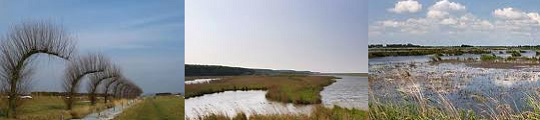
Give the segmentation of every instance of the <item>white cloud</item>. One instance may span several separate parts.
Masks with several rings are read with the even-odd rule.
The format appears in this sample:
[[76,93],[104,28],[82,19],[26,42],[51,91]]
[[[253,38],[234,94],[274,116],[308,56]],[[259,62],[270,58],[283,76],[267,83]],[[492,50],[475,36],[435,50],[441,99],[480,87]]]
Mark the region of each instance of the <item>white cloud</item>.
[[451,2],[447,0],[442,0],[437,2],[432,6],[430,7],[428,12],[427,13],[427,17],[430,18],[438,19],[448,17],[450,14],[450,12],[458,11],[462,11],[466,10],[466,7],[460,4],[461,3]]
[[521,24],[531,23],[535,23],[540,24],[540,17],[539,13],[531,12],[524,12],[518,9],[517,9],[509,7],[505,8],[499,9],[494,10],[492,14],[493,14],[494,17],[506,20],[506,22],[511,22]]
[[430,18],[438,19],[439,18],[444,18],[450,15],[450,13],[445,11],[431,10],[427,12],[427,17]]
[[386,27],[398,27],[400,23],[392,20],[387,20],[385,21],[381,21],[380,24]]
[[442,20],[440,23],[444,25],[453,25],[457,24],[458,21],[452,18],[449,18]]
[[454,2],[450,2],[447,0],[442,0],[438,2],[436,2],[432,7],[431,5],[430,10],[448,11],[461,11],[466,9],[466,7],[458,3]]
[[417,1],[412,0],[408,0],[406,1],[400,1],[395,4],[394,8],[388,9],[388,11],[396,13],[414,13],[418,12],[422,9],[422,5]]
[[526,13],[523,12],[519,10],[509,7],[508,8],[498,9],[494,10],[493,15],[495,17],[503,19],[521,19],[525,17],[527,17]]

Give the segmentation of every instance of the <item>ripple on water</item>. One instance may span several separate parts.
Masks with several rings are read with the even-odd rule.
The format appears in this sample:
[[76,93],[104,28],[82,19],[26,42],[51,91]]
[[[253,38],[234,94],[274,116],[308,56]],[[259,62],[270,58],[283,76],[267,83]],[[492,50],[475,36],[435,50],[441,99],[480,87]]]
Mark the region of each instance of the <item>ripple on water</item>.
[[190,98],[185,100],[185,114],[186,118],[195,118],[207,115],[216,114],[227,115],[225,116],[234,117],[237,113],[242,112],[248,116],[252,114],[260,114],[264,115],[271,114],[310,114],[314,106],[308,105],[295,105],[288,103],[283,103],[270,101],[265,98],[266,91],[254,90],[251,91],[226,91],[224,92],[205,95],[198,97]]
[[332,106],[336,105],[342,107],[350,108],[354,108],[366,110],[368,109],[368,96],[369,82],[367,77],[351,76],[335,76],[342,78],[336,80],[336,82],[324,88],[324,89],[321,93],[322,101],[325,106]]

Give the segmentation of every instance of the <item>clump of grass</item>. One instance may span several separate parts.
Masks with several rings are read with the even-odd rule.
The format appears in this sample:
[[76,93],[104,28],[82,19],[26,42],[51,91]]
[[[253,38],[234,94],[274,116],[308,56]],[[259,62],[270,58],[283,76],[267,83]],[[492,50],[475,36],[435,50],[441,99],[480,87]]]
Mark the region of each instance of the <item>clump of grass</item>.
[[485,61],[494,61],[498,59],[500,59],[500,57],[498,57],[494,54],[490,54],[492,55],[482,55],[480,56],[480,60]]
[[433,55],[435,56],[430,57],[431,61],[433,62],[442,61],[442,57],[441,59],[442,54],[438,53],[438,54]]
[[263,115],[257,114],[248,116],[244,113],[239,113],[234,117],[231,118],[224,115],[219,115],[213,114],[199,118],[201,120],[247,120],[248,118],[251,120],[368,120],[368,112],[363,110],[343,108],[338,106],[334,106],[333,108],[328,108],[318,105],[314,107],[314,108],[311,114],[308,115],[304,114],[281,114]]
[[512,54],[511,55],[511,56],[516,57],[520,57],[521,56],[521,52],[515,51],[507,51]]
[[[483,103],[496,103],[495,106],[486,105],[486,111],[483,111],[481,115],[470,109],[462,109],[454,106],[452,102],[442,94],[435,92],[435,98],[428,98],[424,96],[422,86],[418,86],[415,82],[414,77],[403,75],[397,79],[404,80],[401,82],[406,82],[411,84],[414,86],[409,91],[401,93],[401,99],[388,101],[382,100],[373,94],[373,89],[370,89],[369,114],[370,119],[411,120],[467,120],[488,119],[505,120],[509,119],[513,120],[516,119],[521,120],[540,119],[540,93],[536,91],[529,94],[526,93],[525,99],[527,103],[528,107],[522,108],[519,110],[513,110],[511,105],[503,103],[497,99],[487,96],[479,97]],[[370,82],[371,82],[378,78],[374,76],[370,76]],[[398,86],[401,90],[404,86]],[[406,85],[405,83],[400,85]]]
[[276,76],[248,76],[226,77],[221,80],[217,81],[213,81],[209,83],[205,84],[194,84],[186,85],[185,89],[187,98],[207,94],[226,91],[231,90],[268,90],[266,97],[271,100],[290,103],[301,104],[314,104],[321,103],[321,97],[319,93],[323,90],[324,86],[330,85],[334,82],[335,77],[321,76],[290,75],[280,75]]

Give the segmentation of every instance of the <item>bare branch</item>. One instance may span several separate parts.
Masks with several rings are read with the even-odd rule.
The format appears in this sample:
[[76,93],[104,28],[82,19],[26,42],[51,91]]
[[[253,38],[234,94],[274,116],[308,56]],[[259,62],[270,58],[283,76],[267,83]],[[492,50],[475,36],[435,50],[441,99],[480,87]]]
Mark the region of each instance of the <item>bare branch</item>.
[[63,88],[66,93],[67,91],[66,100],[66,104],[71,111],[74,100],[75,100],[74,97],[76,97],[76,93],[79,92],[80,83],[83,77],[89,74],[92,74],[102,72],[106,70],[109,65],[109,60],[104,57],[103,55],[99,54],[87,54],[87,55],[80,57],[78,57],[70,62],[67,67],[66,70]]
[[31,63],[37,58],[33,56],[41,53],[42,54],[46,54],[50,56],[54,56],[65,59],[69,59],[75,51],[75,45],[72,37],[59,26],[54,24],[43,22],[38,22],[34,23],[25,23],[11,27],[7,34],[1,38],[0,51],[0,79],[4,88],[1,91],[7,93],[9,97],[9,112],[8,117],[15,118],[17,105],[19,105],[20,100],[17,100],[19,95],[29,92],[31,87],[29,81],[32,74],[32,70]]

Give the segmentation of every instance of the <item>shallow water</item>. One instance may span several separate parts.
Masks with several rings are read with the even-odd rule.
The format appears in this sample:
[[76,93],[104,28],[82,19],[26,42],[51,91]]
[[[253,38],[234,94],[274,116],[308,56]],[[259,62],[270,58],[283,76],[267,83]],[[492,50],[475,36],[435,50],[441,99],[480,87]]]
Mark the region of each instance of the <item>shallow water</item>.
[[532,94],[537,91],[540,86],[540,72],[538,72],[539,67],[532,67],[521,69],[503,69],[470,67],[464,64],[453,64],[449,63],[439,64],[417,63],[412,63],[404,64],[396,63],[394,64],[382,64],[374,65],[370,64],[369,72],[373,79],[370,84],[377,101],[384,101],[397,103],[412,100],[412,95],[416,94],[420,94],[434,106],[440,105],[440,98],[441,96],[450,101],[455,107],[463,109],[471,109],[480,115],[487,115],[489,111],[485,111],[491,108],[500,108],[502,105],[507,106],[510,111],[516,112],[530,109],[528,106],[524,97],[528,94]]
[[[369,59],[369,63],[370,65],[383,64],[404,63],[418,63],[429,62],[432,55],[425,55],[421,56],[395,56],[381,57],[373,58]],[[440,58],[445,59],[457,59],[455,58],[465,59],[470,58],[475,59],[479,59],[481,55],[488,55],[486,54],[462,54],[464,55],[452,56],[443,56]],[[492,50],[491,53],[497,56],[502,57],[507,57],[511,56],[511,54],[506,52],[506,50]],[[536,56],[536,52],[531,50],[522,50],[526,52],[524,53],[519,53],[523,56],[528,57],[532,57]]]
[[330,107],[336,105],[342,107],[350,108],[354,108],[366,110],[368,109],[368,98],[369,82],[367,77],[353,76],[335,76],[342,78],[336,80],[336,82],[330,85],[325,87],[323,91],[320,93],[322,97],[322,101],[325,106]]
[[186,86],[187,85],[192,84],[199,84],[208,83],[212,81],[219,80],[221,79],[217,78],[211,78],[209,79],[194,79],[196,80],[185,81]]
[[237,113],[242,112],[248,115],[255,114],[308,114],[312,112],[313,106],[309,105],[294,105],[289,103],[285,103],[270,101],[265,98],[266,91],[253,90],[251,91],[229,91],[218,93],[203,95],[204,96],[190,98],[185,100],[185,114],[186,118],[195,118],[207,115],[214,114],[218,114],[225,115],[230,117],[234,117]]

